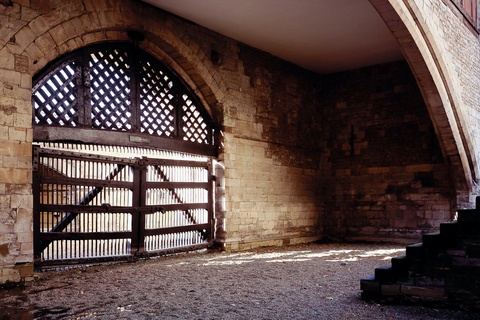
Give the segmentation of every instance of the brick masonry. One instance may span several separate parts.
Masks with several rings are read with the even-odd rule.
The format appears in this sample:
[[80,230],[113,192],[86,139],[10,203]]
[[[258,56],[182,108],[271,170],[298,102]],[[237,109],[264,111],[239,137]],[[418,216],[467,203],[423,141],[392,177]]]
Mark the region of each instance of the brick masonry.
[[478,125],[475,120],[478,109],[478,84],[480,80],[479,59],[478,52],[480,48],[478,33],[450,0],[437,1],[433,0],[370,0],[397,39],[418,82],[431,117],[444,155],[456,188],[458,207],[472,207],[477,190],[476,185],[479,176],[478,149]]
[[374,234],[378,239],[390,237],[416,237],[420,234],[437,229],[441,222],[453,219],[455,200],[455,191],[425,104],[406,62],[398,62],[324,77],[322,86],[323,92],[321,99],[324,109],[323,119],[324,123],[325,167],[321,195],[324,206],[324,226],[326,234],[348,239],[371,239]]
[[[316,195],[321,158],[320,145],[321,128],[318,103],[315,99],[318,91],[312,85],[317,79],[313,74],[254,49],[244,46],[239,47],[239,57],[247,79],[235,94],[249,99],[243,103],[233,100],[225,104],[226,113],[224,129],[227,146],[225,150],[226,210],[227,243],[233,242],[232,248],[248,248],[252,241],[275,241],[292,243],[301,237],[313,238],[318,237],[321,211]],[[229,150],[229,145],[235,149]]]
[[[460,152],[454,152],[434,115],[431,100],[422,98],[426,91],[419,90],[407,64],[402,62],[322,77],[137,1],[82,0],[40,0],[36,1],[15,0],[0,4],[0,283],[32,279],[31,266],[33,258],[31,167],[32,120],[31,101],[32,77],[57,58],[80,47],[104,41],[130,41],[126,31],[138,30],[146,35],[140,46],[176,71],[196,93],[221,130],[217,140],[221,143],[218,171],[218,193],[225,197],[217,199],[218,232],[227,250],[240,250],[269,245],[284,245],[312,241],[324,236],[355,239],[414,237],[438,227],[439,222],[450,220],[457,206],[458,190],[452,168],[461,167]],[[480,62],[464,58],[476,50],[471,31],[468,35],[461,31],[461,47],[442,45],[445,51],[460,50],[455,53],[442,55],[446,61],[452,61],[456,73],[447,75],[460,93],[456,95],[463,123],[474,124],[478,88],[474,88]],[[450,20],[451,8],[439,6],[431,15]],[[445,30],[443,36],[431,35],[437,41],[454,41],[449,30]],[[474,155],[477,151],[472,140],[468,146]],[[465,137],[477,137],[475,129]],[[451,28],[462,22],[456,18]]]

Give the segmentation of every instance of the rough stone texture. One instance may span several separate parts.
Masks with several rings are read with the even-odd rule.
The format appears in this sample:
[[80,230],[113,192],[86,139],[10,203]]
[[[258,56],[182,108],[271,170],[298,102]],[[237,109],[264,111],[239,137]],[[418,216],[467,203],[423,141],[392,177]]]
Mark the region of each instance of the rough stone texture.
[[[127,30],[141,30],[146,38],[138,45],[176,71],[197,95],[220,129],[217,141],[221,143],[219,162],[225,167],[217,189],[225,197],[216,201],[223,206],[217,212],[219,230],[227,250],[241,250],[262,246],[294,244],[311,241],[329,235],[347,238],[362,238],[414,236],[438,227],[439,222],[449,220],[456,208],[455,184],[451,182],[451,167],[461,167],[466,155],[455,154],[457,140],[444,136],[438,126],[451,126],[449,122],[431,123],[427,109],[433,117],[431,103],[425,106],[406,63],[398,63],[322,77],[137,1],[79,0],[38,0],[34,1],[12,1],[12,5],[0,4],[0,266],[0,283],[27,279],[33,257],[31,144],[33,139],[31,101],[32,77],[57,58],[83,46],[106,41],[128,41]],[[465,146],[473,153],[480,152],[473,147],[478,136],[476,123],[479,70],[478,42],[464,26],[450,6],[430,0],[418,10],[433,18],[421,22],[442,31],[431,35],[438,43],[439,55],[451,65],[445,74],[454,91],[453,107],[461,111],[458,125],[467,131]],[[458,47],[452,44],[460,37]],[[441,137],[438,146],[435,133]]]
[[321,158],[318,146],[322,143],[318,139],[321,133],[318,112],[319,107],[315,101],[316,89],[311,83],[315,84],[315,78],[307,72],[273,57],[248,47],[240,46],[240,58],[248,81],[241,82],[242,87],[237,90],[231,88],[229,97],[242,97],[231,101],[226,98],[224,127],[225,137],[226,220],[227,242],[240,242],[240,245],[232,244],[231,249],[247,249],[253,246],[252,241],[260,241],[257,245],[266,245],[270,240],[277,244],[277,239],[286,239],[292,243],[300,237],[318,237],[320,210],[316,195]]
[[472,207],[474,202],[478,177],[478,125],[476,120],[478,112],[478,84],[480,80],[479,56],[480,44],[478,40],[478,34],[453,3],[447,0],[438,1],[434,0],[370,0],[397,38],[419,83],[443,150],[454,179],[459,207]]
[[474,162],[477,179],[480,166],[479,158],[480,152],[476,147],[480,144],[480,108],[478,102],[480,98],[480,92],[477,87],[480,80],[480,68],[472,67],[468,68],[464,66],[480,66],[480,44],[478,40],[478,33],[471,31],[471,27],[462,15],[450,3],[439,1],[421,1],[420,8],[426,24],[430,27],[436,48],[439,52],[438,57],[443,68],[448,72],[446,80],[450,85],[460,119],[460,125],[467,135],[469,150],[474,153]]
[[322,86],[323,92],[321,99],[325,112],[323,117],[325,137],[324,179],[320,196],[324,204],[323,224],[326,234],[348,239],[363,239],[366,235],[370,240],[374,234],[378,237],[417,237],[423,232],[429,232],[437,228],[441,222],[453,219],[455,192],[436,137],[433,126],[417,85],[406,63],[399,62],[324,77]]

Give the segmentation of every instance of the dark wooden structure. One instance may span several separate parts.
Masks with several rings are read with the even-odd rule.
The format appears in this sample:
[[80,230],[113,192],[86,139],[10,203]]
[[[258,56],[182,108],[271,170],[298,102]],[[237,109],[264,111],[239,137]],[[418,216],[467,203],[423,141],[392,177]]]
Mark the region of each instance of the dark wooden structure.
[[208,114],[195,96],[176,75],[160,62],[130,43],[108,43],[80,49],[55,62],[35,78],[32,98],[34,130],[34,209],[35,265],[39,267],[100,261],[128,260],[171,252],[205,248],[213,239],[214,222],[212,158],[218,153],[214,140],[214,127]]
[[69,141],[109,145],[138,146],[179,151],[216,157],[216,148],[214,144],[214,127],[208,114],[195,96],[172,71],[153,57],[131,44],[117,43],[110,43],[82,48],[55,62],[34,79],[34,84],[32,101],[34,110],[34,141]]

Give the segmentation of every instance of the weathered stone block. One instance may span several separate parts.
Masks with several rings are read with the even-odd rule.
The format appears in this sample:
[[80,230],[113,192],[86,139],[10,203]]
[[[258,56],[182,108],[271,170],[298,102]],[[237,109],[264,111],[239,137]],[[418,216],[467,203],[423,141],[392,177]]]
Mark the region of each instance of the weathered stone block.
[[15,271],[16,269],[20,276],[21,277],[29,277],[33,276],[33,271],[34,273],[33,267],[33,263],[17,263],[15,266]]
[[385,284],[382,284],[380,287],[380,291],[382,296],[395,296],[400,294],[401,292],[400,288],[402,287],[398,284],[389,285]]
[[38,37],[35,41],[35,43],[40,50],[44,53],[48,52],[57,46],[57,44],[53,38],[50,33],[44,33],[44,34]]
[[411,296],[415,296],[423,298],[428,298],[432,300],[443,300],[445,296],[445,290],[442,288],[437,288],[439,289],[412,286],[402,285],[401,288],[401,293]]
[[30,182],[28,178],[28,175],[27,170],[23,169],[7,168],[0,168],[0,183],[10,183],[25,184]]

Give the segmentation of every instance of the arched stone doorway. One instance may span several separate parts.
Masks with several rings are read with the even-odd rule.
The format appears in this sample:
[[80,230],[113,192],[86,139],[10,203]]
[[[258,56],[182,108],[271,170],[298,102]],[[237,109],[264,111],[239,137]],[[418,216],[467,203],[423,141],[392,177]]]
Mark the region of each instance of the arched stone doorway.
[[213,184],[212,160],[217,154],[214,138],[214,126],[207,111],[179,77],[152,56],[130,43],[109,43],[84,47],[57,60],[35,78],[33,90],[34,164],[34,212],[35,264],[39,266],[97,261],[122,260],[201,248],[210,245],[214,237]]

